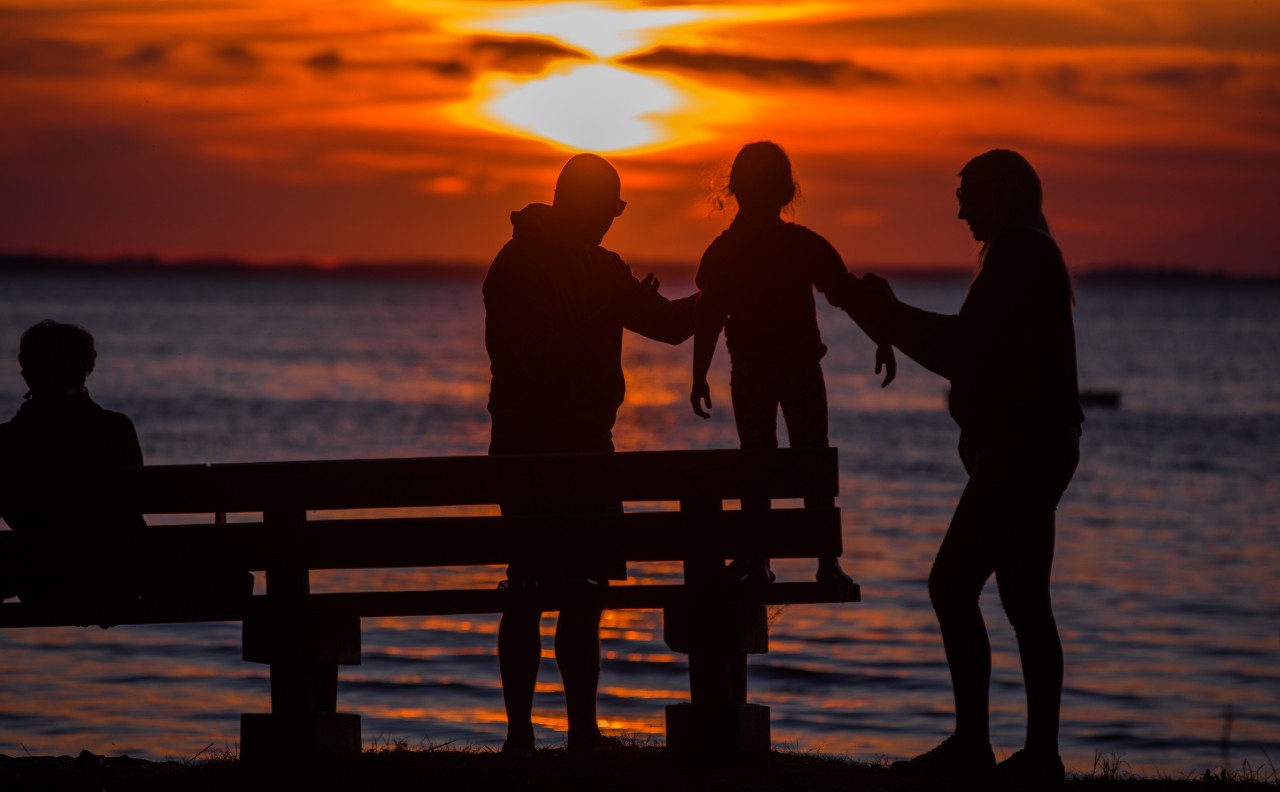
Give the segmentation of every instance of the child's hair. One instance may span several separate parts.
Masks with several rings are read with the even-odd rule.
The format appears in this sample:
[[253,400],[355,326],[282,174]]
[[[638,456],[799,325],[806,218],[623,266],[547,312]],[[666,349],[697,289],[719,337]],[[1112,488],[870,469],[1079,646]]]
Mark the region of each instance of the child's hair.
[[736,199],[740,207],[746,206],[782,210],[795,200],[798,189],[792,175],[791,162],[781,147],[770,141],[760,141],[745,145],[735,157],[730,173],[728,190]]
[[83,386],[86,378],[94,369],[96,354],[93,336],[78,325],[61,323],[46,319],[28,329],[20,339],[19,361],[24,379],[31,389],[74,387]]

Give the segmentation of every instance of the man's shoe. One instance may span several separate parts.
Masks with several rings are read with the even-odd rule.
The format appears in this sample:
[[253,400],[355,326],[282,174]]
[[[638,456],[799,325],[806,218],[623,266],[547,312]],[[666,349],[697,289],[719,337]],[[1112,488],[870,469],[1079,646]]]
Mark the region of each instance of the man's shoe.
[[901,777],[928,778],[946,777],[955,779],[962,778],[985,778],[990,776],[995,768],[994,755],[989,743],[976,743],[962,742],[953,735],[933,749],[910,760],[894,762],[889,769],[892,773]]
[[1065,781],[1065,769],[1059,754],[1047,751],[1035,751],[1024,749],[1016,752],[995,766],[995,777],[1001,781],[1043,784]]
[[571,734],[567,742],[567,749],[570,753],[583,754],[615,750],[625,747],[625,743],[617,737],[603,735],[598,733],[588,738],[577,738]]
[[505,756],[521,758],[532,757],[535,753],[535,740],[532,734],[515,736],[509,733],[503,744],[500,753]]

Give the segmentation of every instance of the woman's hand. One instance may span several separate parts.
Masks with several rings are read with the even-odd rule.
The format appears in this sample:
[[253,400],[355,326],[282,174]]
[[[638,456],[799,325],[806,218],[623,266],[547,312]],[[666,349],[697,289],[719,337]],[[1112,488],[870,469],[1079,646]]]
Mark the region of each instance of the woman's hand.
[[867,273],[860,279],[860,283],[866,292],[866,299],[882,306],[886,306],[899,302],[888,281],[872,273]]
[[[704,379],[695,379],[691,391],[690,400],[694,413],[705,419],[711,417],[707,411],[712,408],[712,404],[708,382]],[[702,409],[704,404],[707,410]]]

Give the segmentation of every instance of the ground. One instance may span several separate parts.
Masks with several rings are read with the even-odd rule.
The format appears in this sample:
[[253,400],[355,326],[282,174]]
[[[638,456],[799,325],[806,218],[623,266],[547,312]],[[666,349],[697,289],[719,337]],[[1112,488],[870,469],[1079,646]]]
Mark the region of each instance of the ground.
[[[189,762],[152,762],[124,757],[104,757],[85,752],[78,757],[0,757],[0,788],[8,792],[31,790],[66,790],[102,792],[179,789],[183,792],[277,790],[424,790],[607,790],[613,792],[636,790],[723,790],[876,792],[880,790],[920,792],[973,786],[949,779],[947,783],[899,780],[883,766],[853,762],[844,758],[794,752],[776,752],[732,761],[695,761],[679,758],[660,745],[635,745],[584,756],[570,754],[563,749],[541,750],[534,757],[514,758],[488,750],[413,749],[395,744],[344,759],[283,761],[269,764],[245,764],[228,755]],[[1196,791],[1280,788],[1274,771],[1174,779],[1115,778],[1101,768],[1092,778],[1069,779],[1067,789],[1115,789],[1119,792]]]

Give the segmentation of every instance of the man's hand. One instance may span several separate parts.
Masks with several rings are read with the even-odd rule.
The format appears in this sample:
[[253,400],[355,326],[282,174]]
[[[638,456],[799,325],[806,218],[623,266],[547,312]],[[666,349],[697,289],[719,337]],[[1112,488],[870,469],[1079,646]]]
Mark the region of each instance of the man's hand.
[[659,290],[660,282],[654,273],[650,272],[646,276],[640,283],[640,286],[656,294]]
[[[694,413],[705,419],[711,417],[707,411],[712,408],[712,403],[710,394],[709,383],[704,379],[694,381],[691,391],[690,400]],[[704,403],[706,410],[702,408]]]

